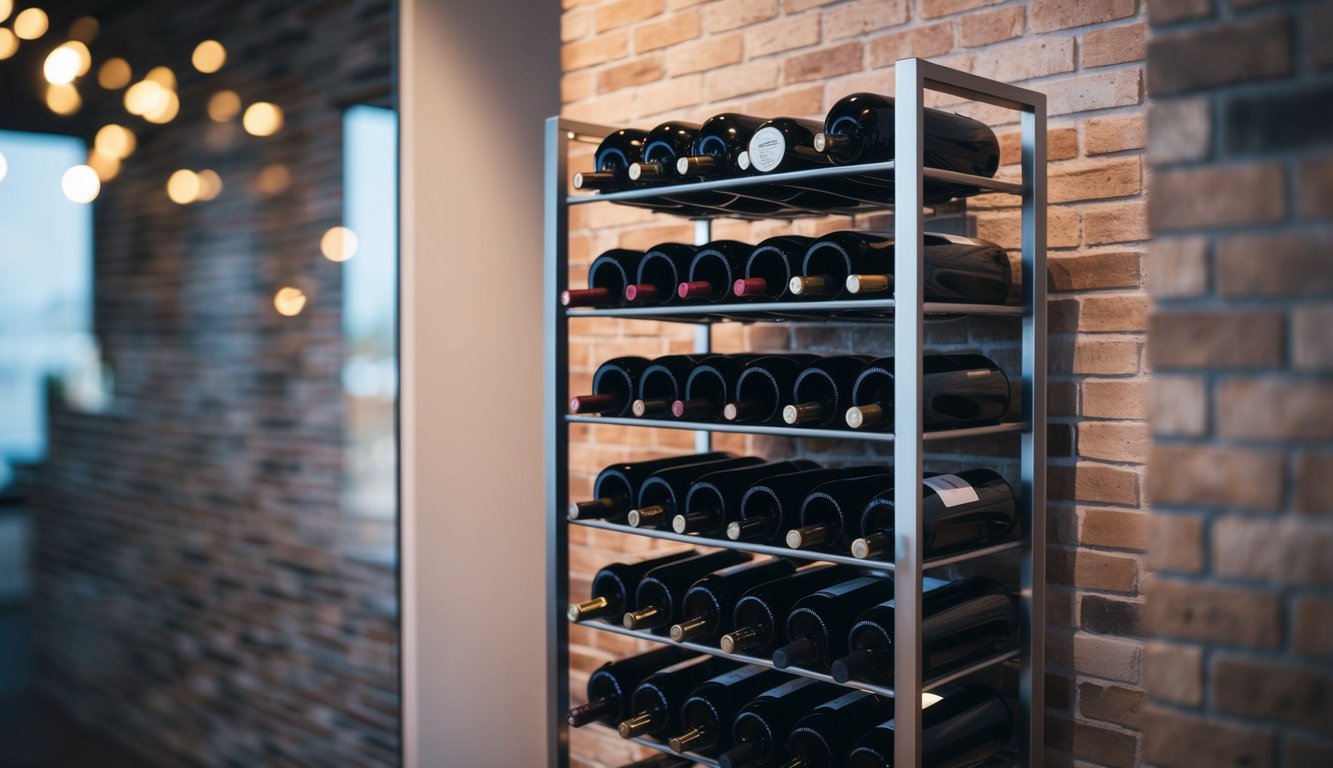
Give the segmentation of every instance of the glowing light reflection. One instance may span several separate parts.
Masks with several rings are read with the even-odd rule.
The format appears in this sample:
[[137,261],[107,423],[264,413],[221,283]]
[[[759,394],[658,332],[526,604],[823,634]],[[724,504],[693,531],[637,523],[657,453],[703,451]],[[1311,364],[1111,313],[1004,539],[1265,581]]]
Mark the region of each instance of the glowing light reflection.
[[76,88],[70,84],[54,84],[47,87],[46,96],[46,103],[49,109],[57,115],[66,116],[76,113],[82,107],[82,100]]
[[166,91],[166,100],[160,109],[153,110],[148,112],[143,115],[144,119],[155,124],[164,124],[169,122],[176,117],[179,111],[180,103],[178,95],[175,91]]
[[13,31],[20,39],[32,41],[41,38],[47,31],[49,27],[49,20],[45,12],[39,8],[34,7],[23,10],[14,18]]
[[335,262],[343,262],[353,257],[358,249],[359,241],[354,231],[349,228],[341,226],[335,226],[326,231],[321,239],[320,248],[323,255],[329,260]]
[[4,181],[3,180],[7,174],[7,161],[2,153],[0,153],[0,181]]
[[78,75],[81,63],[79,55],[73,48],[63,45],[50,52],[43,65],[43,75],[49,84],[62,85],[71,83]]
[[201,73],[209,74],[217,72],[224,64],[226,60],[226,50],[217,40],[207,40],[200,43],[195,49],[192,55],[192,64]]
[[210,118],[216,122],[226,122],[235,118],[240,112],[242,104],[240,98],[234,91],[224,90],[216,93],[208,100],[207,111]]
[[173,173],[167,183],[167,193],[171,201],[179,205],[186,205],[194,202],[199,198],[201,183],[198,175],[192,171],[185,169],[180,169]]
[[108,124],[100,129],[97,133],[94,140],[94,148],[96,152],[118,160],[128,157],[135,149],[137,145],[135,134],[125,127],[115,124]]
[[143,115],[160,112],[169,106],[171,92],[156,81],[148,80],[143,80],[129,87],[124,96],[124,103],[128,112],[135,115]]
[[117,90],[128,85],[132,78],[132,71],[130,65],[123,58],[110,58],[99,68],[98,79],[99,85],[108,90]]
[[261,138],[272,135],[282,128],[284,118],[282,110],[276,105],[266,102],[256,102],[246,109],[242,121],[243,126],[247,133]]
[[102,183],[110,182],[119,174],[121,167],[121,159],[105,154],[95,149],[89,153],[88,164],[96,173]]
[[89,203],[96,199],[100,191],[101,183],[95,170],[87,165],[77,165],[66,171],[61,182],[62,190],[68,199],[76,203]]
[[289,169],[285,164],[275,163],[264,167],[255,179],[252,186],[253,192],[261,197],[271,197],[286,191],[291,182],[291,174]]
[[12,0],[0,0],[0,23],[7,19],[13,10],[13,4]]
[[18,50],[20,42],[17,36],[8,28],[0,27],[0,60],[4,60],[13,56]]
[[307,298],[303,291],[295,287],[288,286],[279,289],[274,296],[274,306],[278,313],[287,317],[297,316],[305,307]]
[[150,70],[145,77],[146,81],[156,82],[164,88],[168,90],[174,90],[177,86],[177,81],[173,71],[169,68],[165,66],[159,66]]
[[199,181],[200,187],[197,199],[200,201],[211,201],[217,198],[221,192],[223,188],[222,180],[216,171],[209,169],[205,169],[198,172],[197,176]]
[[100,24],[95,17],[88,16],[84,16],[75,20],[71,25],[69,31],[69,37],[73,40],[87,44],[93,42],[100,33]]

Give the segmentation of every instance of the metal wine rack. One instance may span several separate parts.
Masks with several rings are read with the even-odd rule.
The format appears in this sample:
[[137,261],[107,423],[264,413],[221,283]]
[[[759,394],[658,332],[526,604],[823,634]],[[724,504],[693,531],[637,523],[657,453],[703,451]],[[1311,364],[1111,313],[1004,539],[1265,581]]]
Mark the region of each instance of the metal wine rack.
[[[546,504],[548,573],[549,765],[559,768],[569,765],[568,730],[564,716],[569,706],[568,530],[573,525],[716,548],[853,565],[893,574],[896,605],[893,688],[850,682],[847,686],[895,697],[895,766],[921,768],[921,694],[946,682],[1016,658],[1018,663],[1019,752],[1000,764],[1034,767],[1042,765],[1045,571],[1046,383],[1046,122],[1045,95],[916,59],[904,59],[895,63],[895,161],[601,194],[569,195],[568,151],[572,141],[597,141],[615,129],[553,117],[546,122],[545,233]],[[612,204],[643,205],[704,189],[743,195],[746,187],[779,182],[801,184],[844,175],[880,179],[887,196],[874,207],[894,210],[895,286],[893,299],[679,306],[617,309],[566,309],[555,300],[567,286],[568,223],[571,206]],[[892,443],[895,504],[894,558],[889,562],[630,527],[601,521],[567,520],[570,423],[695,430],[697,450],[709,450],[712,433],[723,432]],[[724,322],[891,323],[894,336],[894,420],[892,433],[580,416],[568,414],[568,322],[581,316],[695,324],[695,352],[710,352],[713,323]],[[926,178],[1021,197],[1021,303],[1016,306],[945,304],[923,301],[923,186]],[[1021,324],[1021,394],[1018,422],[941,432],[922,431],[922,367],[925,317],[938,314],[1016,316]],[[944,558],[924,558],[921,481],[926,443],[939,439],[955,440],[1006,432],[1018,433],[1020,539]],[[944,676],[923,679],[921,653],[923,571],[1000,552],[1014,552],[1020,559],[1020,646]],[[923,99],[926,91],[940,92],[1017,111],[1020,123],[1022,179],[1016,183],[923,167]],[[658,643],[672,643],[666,637],[590,621],[590,628]],[[771,662],[688,642],[681,644],[699,652],[766,667]],[[729,215],[720,211],[694,219],[697,244],[710,240],[712,216]],[[785,218],[831,212],[789,208],[772,215]],[[791,668],[789,673],[831,682],[832,678],[820,672]],[[703,765],[717,765],[703,755],[685,754]],[[636,738],[651,748],[669,752],[667,746]]]

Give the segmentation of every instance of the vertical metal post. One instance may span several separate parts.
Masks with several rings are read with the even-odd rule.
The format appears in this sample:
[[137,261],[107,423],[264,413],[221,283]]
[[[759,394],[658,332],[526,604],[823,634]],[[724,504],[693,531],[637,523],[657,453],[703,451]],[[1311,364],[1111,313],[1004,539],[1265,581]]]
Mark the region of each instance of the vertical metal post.
[[[696,325],[694,349],[695,353],[704,354],[712,352],[712,340],[711,336],[712,324],[706,322]],[[712,240],[712,219],[695,219],[694,245],[699,246],[706,244]],[[712,450],[712,433],[708,431],[696,431],[695,436],[695,448],[697,453],[705,453]]]
[[544,357],[546,392],[544,408],[546,460],[546,479],[547,572],[552,575],[548,582],[547,651],[549,734],[548,767],[568,768],[568,726],[561,714],[569,707],[568,626],[563,616],[568,602],[568,530],[563,508],[568,496],[568,426],[564,416],[568,395],[568,320],[556,297],[567,287],[567,243],[568,213],[566,199],[568,137],[557,116],[546,120],[545,148],[544,295],[545,324]]
[[1024,190],[1022,200],[1022,286],[1026,310],[1022,332],[1022,401],[1027,427],[1021,438],[1021,482],[1025,508],[1029,513],[1026,554],[1021,573],[1021,607],[1024,631],[1019,694],[1022,702],[1022,746],[1031,768],[1042,766],[1044,755],[1044,670],[1046,514],[1046,381],[1047,369],[1046,286],[1046,107],[1044,94],[1033,94],[1031,108],[1021,114],[1021,164]]
[[915,58],[896,62],[894,186],[895,193],[894,390],[895,599],[894,654],[895,725],[894,764],[897,768],[920,768],[922,662],[920,653],[923,538],[921,482],[923,463],[921,372],[924,325],[922,313],[923,191],[923,79]]

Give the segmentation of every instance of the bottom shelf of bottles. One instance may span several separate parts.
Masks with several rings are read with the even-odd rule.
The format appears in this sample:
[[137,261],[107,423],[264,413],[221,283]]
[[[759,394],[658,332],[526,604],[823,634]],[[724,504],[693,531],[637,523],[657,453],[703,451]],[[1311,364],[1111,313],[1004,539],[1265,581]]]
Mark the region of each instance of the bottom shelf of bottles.
[[[681,758],[688,761],[694,765],[712,768],[720,768],[720,764],[717,760],[697,753],[689,752],[679,754],[673,751],[668,744],[663,743],[642,737],[636,737],[630,740],[649,749],[665,754]],[[1024,768],[1024,763],[1011,754],[1004,754],[990,759],[980,764],[975,768]]]

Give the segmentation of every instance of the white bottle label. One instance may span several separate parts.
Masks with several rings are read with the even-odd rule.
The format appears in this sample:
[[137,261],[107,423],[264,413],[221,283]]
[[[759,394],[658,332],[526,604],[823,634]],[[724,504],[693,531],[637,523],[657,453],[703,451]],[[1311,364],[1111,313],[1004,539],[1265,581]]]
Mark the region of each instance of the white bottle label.
[[781,162],[785,154],[785,138],[779,129],[770,126],[761,129],[752,135],[749,147],[749,159],[754,168],[762,172],[769,172],[776,168]]
[[979,497],[974,487],[961,477],[950,474],[944,474],[923,479],[923,484],[935,491],[943,504],[947,507],[952,507],[967,503],[977,502]]

